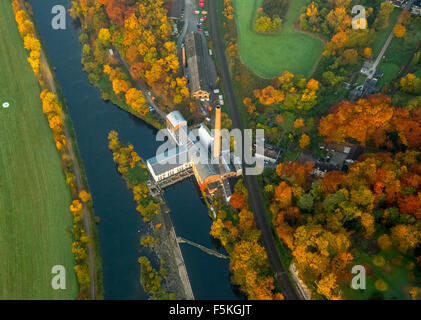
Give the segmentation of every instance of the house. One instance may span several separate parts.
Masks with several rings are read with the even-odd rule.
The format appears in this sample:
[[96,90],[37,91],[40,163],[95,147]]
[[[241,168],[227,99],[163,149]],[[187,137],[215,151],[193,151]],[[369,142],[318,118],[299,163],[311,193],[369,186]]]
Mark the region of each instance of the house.
[[411,13],[415,15],[421,15],[421,0],[418,0],[416,1],[412,4],[411,10]]
[[362,69],[359,71],[363,74],[367,76],[371,76],[373,72],[374,62],[369,60],[366,60],[363,65]]
[[320,148],[326,150],[326,157],[323,162],[329,165],[332,165],[340,170],[344,169],[348,165],[352,164],[363,152],[364,148],[357,144],[348,143],[344,142],[345,143],[322,143]]
[[308,162],[312,163],[314,169],[312,174],[321,177],[323,177],[325,173],[332,171],[336,171],[347,170],[347,167],[353,163],[363,152],[364,149],[360,145],[348,143],[322,143],[319,148],[326,151],[325,157],[318,159],[314,158],[311,154],[301,153],[296,162],[303,164]]
[[404,6],[406,2],[406,0],[389,0],[389,2],[391,2],[395,7],[400,8],[404,7]]

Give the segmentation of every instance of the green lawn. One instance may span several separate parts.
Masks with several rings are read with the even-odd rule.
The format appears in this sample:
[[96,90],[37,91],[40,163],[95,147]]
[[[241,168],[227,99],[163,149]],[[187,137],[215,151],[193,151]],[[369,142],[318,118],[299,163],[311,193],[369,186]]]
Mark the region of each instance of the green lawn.
[[[395,37],[392,41],[390,46],[385,54],[386,58],[381,62],[378,69],[383,71],[385,74],[381,80],[379,84],[380,87],[394,79],[398,74],[399,70],[410,60],[414,53],[414,50],[421,39],[421,21],[415,21],[407,27],[407,33],[404,38],[399,39]],[[395,9],[394,13],[397,11]]]
[[381,63],[379,69],[384,72],[384,76],[379,80],[379,86],[380,88],[389,83],[394,79],[397,74],[399,70],[399,66],[395,64],[391,63]]
[[[393,249],[386,251],[381,251],[376,255],[370,255],[361,251],[353,262],[354,265],[362,265],[366,267],[366,274],[367,278],[366,285],[366,290],[353,290],[348,283],[348,285],[343,286],[344,294],[347,299],[358,300],[366,300],[376,295],[381,295],[386,300],[396,299],[401,300],[406,300],[410,299],[409,290],[414,287],[419,287],[419,283],[415,279],[416,266],[414,262],[409,259],[405,256]],[[388,285],[385,291],[380,291],[376,288],[375,283],[379,279],[383,280]],[[384,259],[384,265],[374,265],[374,256],[382,256]],[[393,259],[397,259],[400,258],[399,262]]]
[[271,78],[280,74],[282,71],[287,70],[293,73],[308,76],[318,60],[323,50],[324,46],[323,42],[319,39],[306,34],[301,33],[294,30],[294,24],[299,17],[300,9],[308,3],[308,0],[295,0],[290,2],[290,7],[285,19],[282,31],[272,35],[264,34],[260,34],[254,31],[254,24],[258,7],[262,4],[262,0],[234,0],[235,15],[239,37],[239,50],[241,57],[243,63],[254,72],[260,76],[266,78]]
[[373,54],[374,60],[380,52],[384,44],[391,32],[397,21],[398,17],[402,10],[400,9],[395,8],[391,14],[389,20],[389,24],[386,28],[382,30],[377,33],[372,47],[373,51]]
[[[16,26],[10,1],[0,1],[0,177],[0,299],[76,299],[78,290],[77,281],[73,270],[74,260],[72,250],[72,221],[68,206],[71,201],[70,192],[66,184],[59,157],[46,119],[42,112],[39,86],[26,59],[27,55]],[[53,290],[51,286],[52,275],[51,270],[54,265],[63,265],[66,269],[66,290]],[[1,106],[6,100],[11,104],[6,110]]]
[[419,78],[421,78],[421,66],[415,73],[415,75]]

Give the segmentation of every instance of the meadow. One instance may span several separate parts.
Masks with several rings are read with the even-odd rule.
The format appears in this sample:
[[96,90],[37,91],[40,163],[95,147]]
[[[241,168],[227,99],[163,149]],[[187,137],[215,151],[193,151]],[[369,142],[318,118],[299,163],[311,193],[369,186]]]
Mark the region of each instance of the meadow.
[[385,42],[392,31],[397,21],[399,16],[402,11],[399,9],[395,8],[392,12],[389,19],[389,23],[387,27],[377,33],[372,46],[374,60],[380,52]]
[[[75,299],[79,290],[73,268],[75,262],[72,250],[72,222],[69,206],[71,202],[71,193],[65,182],[60,159],[46,118],[42,112],[38,82],[27,61],[27,53],[23,46],[23,42],[18,32],[10,1],[0,1],[0,183],[0,299]],[[54,265],[63,265],[66,270],[66,290],[54,290],[51,285],[53,276],[51,270]]]
[[281,32],[273,34],[265,34],[257,33],[254,29],[254,25],[258,8],[259,8],[263,0],[234,0],[235,17],[239,36],[239,52],[243,63],[251,70],[261,77],[266,78],[271,78],[280,74],[282,71],[287,70],[293,73],[309,76],[320,57],[323,51],[324,43],[317,37],[302,33],[298,31],[293,27],[299,16],[301,8],[307,4],[309,0],[298,0],[290,1],[290,6],[285,18]]
[[419,20],[414,20],[411,24],[407,26],[407,32],[404,37],[399,39],[395,37],[392,41],[390,46],[387,51],[385,55],[385,59],[379,64],[379,69],[383,71],[385,75],[381,80],[379,84],[381,86],[395,79],[400,71],[405,65],[409,63],[415,53],[415,49],[421,39],[421,19],[417,19]]

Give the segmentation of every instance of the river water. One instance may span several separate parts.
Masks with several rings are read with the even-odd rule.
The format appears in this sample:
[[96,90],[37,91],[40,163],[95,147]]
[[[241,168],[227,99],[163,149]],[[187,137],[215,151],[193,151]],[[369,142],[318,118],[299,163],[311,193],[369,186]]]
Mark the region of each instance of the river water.
[[[101,220],[98,227],[104,278],[104,291],[105,299],[148,299],[140,284],[140,269],[137,259],[142,255],[153,256],[149,250],[141,247],[139,242],[142,232],[146,227],[136,210],[131,191],[127,189],[124,181],[117,171],[108,147],[107,134],[112,130],[118,131],[121,141],[132,143],[141,157],[145,159],[153,156],[158,145],[155,139],[156,130],[110,103],[104,102],[98,89],[91,86],[81,64],[81,46],[78,40],[79,29],[67,13],[67,30],[54,30],[51,26],[51,8],[55,5],[62,5],[69,9],[71,5],[69,0],[28,0],[32,6],[35,20],[52,65],[55,69],[57,78],[62,88],[76,133],[78,144],[85,168],[91,191],[96,214]],[[201,200],[195,184],[191,179],[166,189],[164,196],[168,204],[177,235],[223,253],[223,249],[219,248],[209,234],[211,223],[206,206]],[[187,244],[180,244],[194,294],[196,299],[243,299],[230,282],[228,261],[207,254]]]

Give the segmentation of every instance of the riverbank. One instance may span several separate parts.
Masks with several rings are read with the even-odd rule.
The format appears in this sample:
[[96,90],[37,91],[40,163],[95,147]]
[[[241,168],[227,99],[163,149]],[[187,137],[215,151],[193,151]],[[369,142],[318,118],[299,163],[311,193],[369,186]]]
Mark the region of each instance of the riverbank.
[[[42,44],[41,38],[38,31],[35,31],[35,36],[40,42],[39,72],[38,76],[40,87],[43,92],[52,92],[58,100],[60,110],[59,115],[62,119],[62,132],[65,138],[56,142],[57,148],[62,158],[62,165],[66,174],[66,181],[69,185],[74,201],[78,201],[79,196],[84,192],[89,193],[89,188],[75,138],[73,126],[63,97],[57,81],[48,61],[47,56]],[[87,249],[89,274],[87,279],[84,273],[84,268],[83,264],[86,263],[85,258],[80,258],[82,264],[76,265],[75,269],[78,279],[80,288],[79,299],[89,298],[93,300],[103,298],[101,259],[97,250],[97,236],[93,222],[94,212],[93,207],[90,201],[83,202],[82,208],[83,227],[79,226],[78,221],[74,220],[74,228],[73,228],[75,243],[82,244],[77,240],[84,234],[88,235]],[[17,9],[25,11],[29,18],[33,20],[32,18],[30,5],[23,0],[13,2]],[[89,292],[84,292],[85,286],[89,286]]]
[[[42,111],[40,96],[41,91],[38,82],[28,61],[28,54],[21,37],[10,1],[0,1],[0,8],[0,88],[0,251],[1,255],[0,270],[0,300],[59,300],[76,299],[78,292],[78,285],[75,273],[73,272],[74,258],[72,251],[72,223],[69,207],[71,196],[68,186],[65,181],[60,159],[47,121]],[[66,272],[66,290],[54,290],[51,285],[52,269],[56,265],[64,266]]]
[[142,232],[140,241],[143,246],[150,247],[156,254],[160,262],[160,268],[167,270],[160,276],[165,279],[161,287],[161,278],[152,270],[150,270],[159,283],[152,286],[145,282],[148,278],[145,274],[145,268],[151,269],[148,261],[146,257],[140,257],[139,263],[141,263],[141,281],[144,288],[151,296],[152,299],[167,299],[175,295],[179,299],[195,300],[184,261],[177,239],[171,219],[169,215],[170,211],[162,197],[160,192],[152,192],[152,179],[147,169],[131,144],[121,144],[117,132],[111,131],[108,137],[109,141],[109,147],[113,154],[113,158],[118,167],[118,171],[126,182],[127,186],[133,193],[137,206],[136,210],[143,216],[144,222],[148,223],[149,227],[146,232]]

